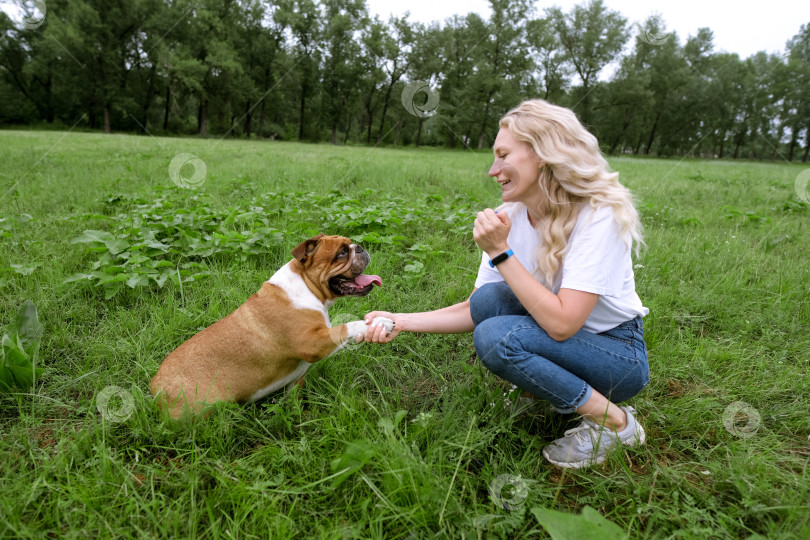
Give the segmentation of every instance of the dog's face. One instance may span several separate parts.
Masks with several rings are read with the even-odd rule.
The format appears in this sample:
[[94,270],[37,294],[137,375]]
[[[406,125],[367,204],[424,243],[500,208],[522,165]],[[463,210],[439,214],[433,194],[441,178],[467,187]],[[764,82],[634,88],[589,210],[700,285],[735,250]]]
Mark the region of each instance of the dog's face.
[[378,276],[362,274],[371,258],[363,248],[346,237],[318,235],[303,242],[292,251],[293,256],[301,264],[302,272],[324,292],[329,291],[325,295],[328,299],[343,296],[364,296],[371,292],[375,284],[379,286],[382,282]]

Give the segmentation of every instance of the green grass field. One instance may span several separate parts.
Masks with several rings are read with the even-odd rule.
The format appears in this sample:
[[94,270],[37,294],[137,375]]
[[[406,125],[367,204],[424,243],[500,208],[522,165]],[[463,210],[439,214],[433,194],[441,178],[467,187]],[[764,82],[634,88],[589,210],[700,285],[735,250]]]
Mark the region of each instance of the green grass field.
[[[809,208],[793,187],[804,166],[766,163],[610,158],[611,165],[637,196],[649,246],[636,262],[637,289],[650,314],[645,320],[652,383],[632,401],[648,434],[647,445],[615,453],[603,465],[580,471],[554,469],[539,451],[577,420],[548,413],[540,403],[524,414],[514,414],[515,393],[478,363],[470,335],[403,335],[389,345],[361,345],[313,366],[298,396],[275,395],[255,405],[217,407],[209,420],[173,425],[162,420],[152,403],[147,384],[165,355],[195,332],[231,312],[290,258],[290,249],[316,232],[345,234],[364,244],[373,257],[368,271],[381,275],[384,285],[365,298],[340,300],[331,310],[333,321],[359,317],[371,310],[424,311],[461,301],[471,293],[480,255],[470,235],[474,212],[499,203],[498,188],[485,174],[492,160],[488,152],[340,147],[279,142],[225,141],[50,132],[0,131],[0,332],[11,336],[14,318],[27,299],[35,303],[43,329],[35,366],[45,369],[32,388],[0,391],[0,537],[337,538],[586,538],[584,529],[599,531],[594,510],[631,538],[810,538],[810,400]],[[197,189],[178,188],[170,177],[169,165],[178,153],[195,154],[206,167]],[[203,170],[180,168],[183,178]],[[614,538],[609,532],[595,532],[593,538]],[[511,477],[498,498],[496,486]],[[107,403],[110,387],[122,388]]]

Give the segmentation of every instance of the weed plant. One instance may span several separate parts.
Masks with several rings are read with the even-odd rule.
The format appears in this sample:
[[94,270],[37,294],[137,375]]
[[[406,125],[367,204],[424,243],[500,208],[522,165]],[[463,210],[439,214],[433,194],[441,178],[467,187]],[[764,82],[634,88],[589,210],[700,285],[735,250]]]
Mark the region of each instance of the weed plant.
[[[402,335],[392,343],[347,349],[309,369],[304,390],[244,406],[222,405],[206,420],[169,424],[156,412],[147,386],[163,358],[191,335],[233,311],[287,260],[294,245],[318,232],[349,235],[370,250],[370,272],[381,275],[384,284],[365,298],[338,300],[331,317],[358,318],[371,310],[426,311],[464,300],[471,293],[480,257],[470,232],[476,211],[499,204],[498,188],[485,176],[492,158],[487,152],[343,147],[274,142],[224,141],[45,132],[0,132],[0,325],[9,329],[27,299],[36,306],[43,331],[35,361],[42,370],[32,387],[0,391],[0,537],[337,538],[586,538],[612,538],[617,532],[631,538],[810,538],[810,406],[807,399],[810,361],[809,243],[810,209],[793,185],[803,166],[771,163],[611,158],[610,163],[638,198],[648,246],[635,264],[637,289],[650,314],[645,320],[652,383],[632,401],[647,432],[647,445],[614,453],[604,464],[585,470],[557,470],[542,459],[541,448],[576,423],[576,417],[553,414],[541,401],[521,410],[519,392],[487,372],[477,360],[470,335]],[[195,189],[178,187],[168,176],[169,162],[181,152],[197,155],[207,168],[204,183]]]

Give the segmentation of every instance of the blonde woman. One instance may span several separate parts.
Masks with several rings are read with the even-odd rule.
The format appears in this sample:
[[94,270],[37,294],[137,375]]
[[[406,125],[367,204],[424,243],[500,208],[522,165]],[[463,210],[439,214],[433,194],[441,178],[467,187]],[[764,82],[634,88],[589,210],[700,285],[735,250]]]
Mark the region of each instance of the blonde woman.
[[494,146],[494,162],[488,174],[501,185],[502,207],[481,211],[474,222],[473,239],[484,252],[473,293],[467,301],[431,312],[398,314],[375,312],[366,315],[367,320],[382,314],[395,320],[395,330],[386,336],[382,327],[370,327],[364,337],[367,342],[386,343],[403,331],[435,333],[472,332],[478,356],[489,370],[520,388],[550,402],[559,413],[579,413],[584,421],[542,450],[547,460],[561,467],[583,467],[602,462],[611,448],[644,443],[645,434],[631,407],[616,405],[638,394],[650,382],[642,319],[648,312],[636,294],[631,253],[641,242],[640,225],[630,192],[618,182],[618,173],[611,173],[594,136],[583,127],[571,110],[540,100],[528,100],[503,116]]

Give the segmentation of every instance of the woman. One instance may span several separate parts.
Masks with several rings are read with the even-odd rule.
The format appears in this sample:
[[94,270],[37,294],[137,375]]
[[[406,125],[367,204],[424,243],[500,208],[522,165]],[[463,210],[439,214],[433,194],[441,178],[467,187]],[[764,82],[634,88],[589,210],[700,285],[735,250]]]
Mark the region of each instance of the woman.
[[494,144],[494,162],[488,174],[501,185],[503,206],[478,212],[472,236],[484,253],[473,293],[467,301],[431,312],[403,314],[371,312],[365,320],[384,314],[395,321],[395,329],[386,337],[383,327],[369,327],[364,341],[387,343],[401,332],[456,333],[472,331],[478,356],[488,369],[520,388],[550,402],[559,413],[580,413],[583,422],[543,449],[543,455],[553,464],[564,467],[583,467],[602,462],[611,447],[644,443],[645,434],[631,407],[615,405],[638,394],[649,382],[646,346],[643,337],[642,317],[648,313],[636,293],[630,247],[641,245],[640,222],[629,191],[618,183],[618,173],[611,173],[594,137],[582,126],[572,111],[541,100],[528,100],[506,114],[500,121],[500,130]]

